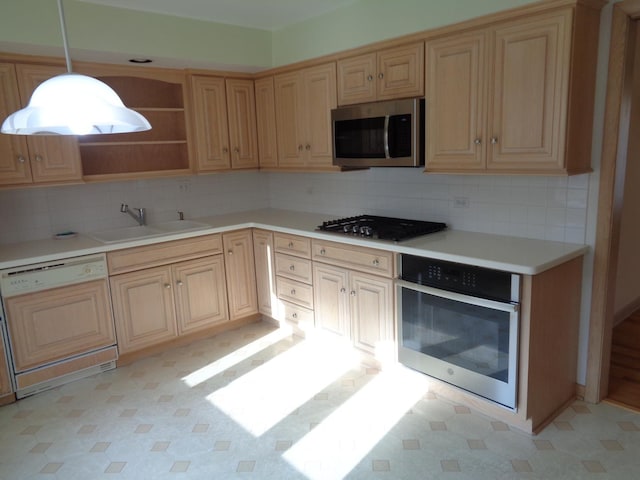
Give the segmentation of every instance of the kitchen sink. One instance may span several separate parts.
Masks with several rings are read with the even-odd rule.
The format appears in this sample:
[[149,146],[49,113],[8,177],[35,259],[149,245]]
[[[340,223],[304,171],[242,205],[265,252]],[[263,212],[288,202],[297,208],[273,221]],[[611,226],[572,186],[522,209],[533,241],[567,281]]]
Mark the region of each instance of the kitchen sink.
[[130,240],[136,240],[140,239],[160,236],[178,232],[191,231],[209,228],[209,225],[191,220],[176,220],[149,225],[125,227],[109,229],[88,234],[91,238],[107,244]]

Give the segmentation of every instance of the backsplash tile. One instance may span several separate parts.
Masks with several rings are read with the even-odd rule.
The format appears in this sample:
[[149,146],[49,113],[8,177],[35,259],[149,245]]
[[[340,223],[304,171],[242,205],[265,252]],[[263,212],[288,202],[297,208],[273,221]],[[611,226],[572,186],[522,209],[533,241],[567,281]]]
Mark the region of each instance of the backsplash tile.
[[425,175],[419,169],[385,168],[341,173],[321,173],[237,172],[223,174],[0,191],[0,215],[3,220],[3,228],[0,232],[0,244],[47,238],[57,232],[71,230],[85,233],[102,229],[133,225],[133,220],[119,211],[121,203],[147,208],[149,223],[176,219],[180,210],[189,218],[269,207],[324,213],[330,215],[345,216],[365,213],[445,222],[456,229],[580,243],[585,243],[589,178],[588,174],[569,177],[517,176]]

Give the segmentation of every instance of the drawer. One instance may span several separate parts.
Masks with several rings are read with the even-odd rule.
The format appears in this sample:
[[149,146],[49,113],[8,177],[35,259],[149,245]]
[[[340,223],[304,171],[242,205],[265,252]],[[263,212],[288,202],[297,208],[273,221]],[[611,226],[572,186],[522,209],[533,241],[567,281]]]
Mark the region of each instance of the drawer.
[[312,327],[314,324],[314,311],[283,300],[281,304],[282,318],[287,321],[293,323],[306,327]]
[[276,253],[275,258],[275,274],[312,285],[312,275],[311,260],[301,258],[283,254],[281,253]]
[[174,241],[170,241],[115,251],[107,253],[107,258],[109,274],[113,275],[157,266],[165,265],[181,261],[193,259],[215,254],[223,253],[221,234],[215,234]]
[[279,276],[276,279],[276,285],[278,298],[306,308],[313,309],[313,287],[309,285]]
[[311,242],[310,238],[295,235],[279,233],[274,233],[274,250],[278,252],[301,257],[306,258],[311,258]]
[[395,272],[394,267],[394,254],[390,252],[371,248],[354,246],[320,240],[314,240],[312,247],[312,260],[324,263],[392,278]]

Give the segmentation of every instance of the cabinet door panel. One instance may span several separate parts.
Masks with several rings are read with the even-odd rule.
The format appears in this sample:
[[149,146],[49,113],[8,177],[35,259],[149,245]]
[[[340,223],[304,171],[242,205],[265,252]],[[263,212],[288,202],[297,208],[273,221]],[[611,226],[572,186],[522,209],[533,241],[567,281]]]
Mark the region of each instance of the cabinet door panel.
[[233,320],[251,315],[258,312],[254,259],[251,230],[244,230],[223,235],[223,242],[225,253],[225,265],[229,303],[230,318]]
[[389,359],[389,355],[393,353],[393,284],[391,280],[358,273],[351,271],[351,318],[353,342],[355,346],[372,354],[381,359]]
[[256,107],[253,81],[246,79],[226,79],[229,138],[231,153],[231,160],[232,168],[258,168],[258,148],[256,126]]
[[276,105],[276,126],[279,157],[278,162],[279,167],[298,167],[304,165],[303,155],[303,128],[302,124],[303,100],[302,78],[300,72],[294,72],[275,76],[274,82]]
[[427,148],[426,171],[466,169],[485,169],[484,145],[486,141],[485,126],[486,122],[485,81],[486,75],[485,70],[486,58],[485,54],[486,34],[482,33],[427,43],[427,106],[426,139]]
[[231,168],[229,145],[229,136],[226,97],[225,83],[223,78],[196,76],[192,76],[192,85],[194,103],[197,158],[198,171],[211,171]]
[[372,53],[337,61],[337,67],[338,81],[337,85],[338,101],[339,105],[345,105],[375,101],[376,97],[376,85],[377,81],[376,66],[376,54]]
[[331,120],[331,110],[337,106],[336,81],[336,71],[335,62],[305,70],[304,77],[306,107],[304,108],[306,131],[304,148],[308,155],[307,162],[309,166],[327,167],[332,165],[333,157]]
[[272,77],[255,80],[256,113],[256,117],[258,141],[259,163],[261,167],[277,167],[278,163],[278,154],[276,124],[276,110],[274,86],[274,79]]
[[274,258],[273,233],[262,230],[253,230],[253,240],[255,264],[257,289],[258,306],[260,313],[270,316],[274,314],[272,307],[276,294],[275,285]]
[[380,52],[377,59],[379,76],[377,98],[379,100],[408,97],[420,97],[424,95],[424,43],[388,49]]
[[57,288],[40,292],[22,295],[6,299],[7,321],[13,347],[16,371],[23,371],[61,359],[111,345],[116,343],[108,297],[106,280],[98,280],[81,284]]
[[172,276],[174,280],[176,292],[175,297],[179,333],[183,334],[209,327],[228,320],[227,292],[226,287],[223,255],[190,261],[182,262],[172,267]]
[[321,264],[314,264],[314,310],[316,327],[326,330],[349,339],[351,334],[349,322],[349,301],[347,271],[339,268]]
[[542,172],[546,168],[557,171],[564,166],[564,153],[566,114],[570,57],[571,13],[566,13],[537,19],[528,25],[520,23],[495,30],[495,68],[492,109],[491,141],[488,168],[535,169]]
[[[26,137],[18,135],[6,135],[0,134],[0,185],[6,185],[27,183],[31,183],[31,171],[30,169]],[[6,117],[20,109],[20,105],[19,94],[14,64],[0,64],[0,118],[3,122]]]
[[169,340],[175,337],[177,333],[171,276],[169,267],[159,267],[110,277],[110,281],[119,351],[123,353],[133,351]]

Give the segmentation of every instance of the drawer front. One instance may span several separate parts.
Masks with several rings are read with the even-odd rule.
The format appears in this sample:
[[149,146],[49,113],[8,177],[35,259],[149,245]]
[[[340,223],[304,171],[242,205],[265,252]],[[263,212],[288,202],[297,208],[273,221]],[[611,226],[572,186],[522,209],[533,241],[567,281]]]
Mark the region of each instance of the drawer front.
[[306,258],[311,258],[311,242],[310,238],[294,235],[279,233],[274,233],[274,250],[278,252],[301,257]]
[[394,276],[394,257],[392,252],[385,251],[363,247],[359,247],[318,240],[314,240],[312,248],[312,259],[316,261],[360,271],[379,275],[391,278]]
[[156,266],[165,265],[181,261],[222,253],[222,239],[220,234],[210,235],[160,243],[140,247],[136,247],[107,253],[109,273],[111,275],[133,271]]
[[278,298],[298,305],[306,308],[313,309],[313,288],[309,285],[282,277],[276,277],[276,283]]
[[297,324],[300,326],[311,327],[314,325],[314,311],[286,301],[282,301],[281,306],[282,312],[282,316],[286,321]]
[[310,284],[312,283],[312,275],[311,260],[301,258],[279,253],[276,253],[275,258],[275,274],[305,283]]

